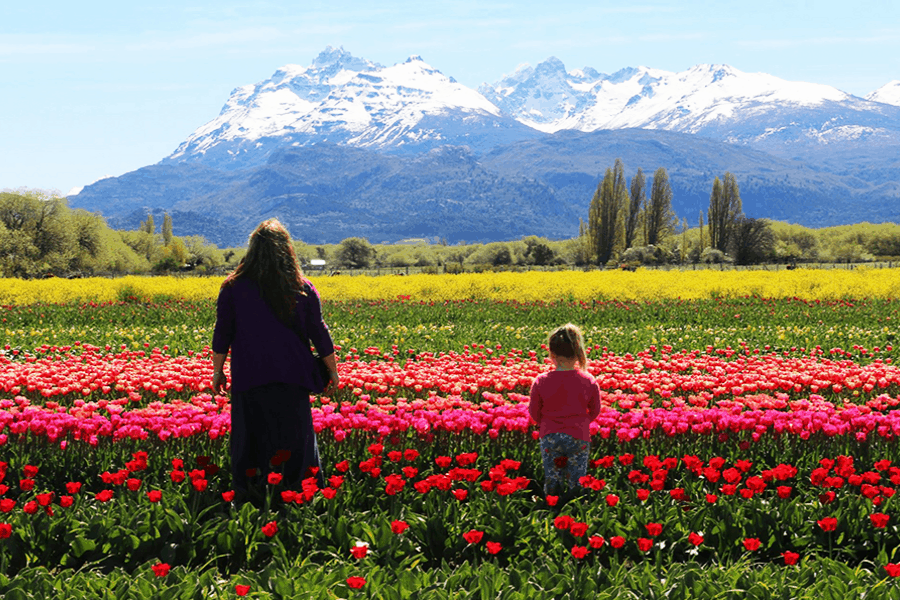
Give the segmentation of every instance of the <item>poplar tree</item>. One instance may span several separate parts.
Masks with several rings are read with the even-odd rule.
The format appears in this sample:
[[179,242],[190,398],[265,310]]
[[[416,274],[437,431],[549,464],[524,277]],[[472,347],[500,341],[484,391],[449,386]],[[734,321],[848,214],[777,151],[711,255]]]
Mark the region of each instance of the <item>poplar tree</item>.
[[724,228],[724,205],[722,185],[718,175],[714,181],[707,212],[708,218],[710,237],[710,242],[709,246],[713,248],[719,248],[720,243],[724,248],[723,238]]
[[630,195],[625,212],[624,227],[624,245],[625,249],[633,247],[637,233],[641,215],[645,211],[646,199],[646,184],[644,175],[640,167],[630,182]]
[[162,227],[162,233],[165,246],[169,246],[172,240],[173,236],[173,229],[172,220],[171,216],[165,212]]
[[155,227],[154,220],[152,214],[148,214],[147,220],[140,223],[139,230],[146,232],[150,234],[155,234]]
[[715,178],[709,204],[708,218],[710,231],[710,246],[723,252],[727,251],[736,223],[742,215],[742,207],[738,187],[733,174],[726,172],[724,178],[724,182],[717,177]]
[[612,169],[607,169],[603,179],[600,183],[592,199],[589,211],[588,232],[591,243],[591,252],[599,266],[606,264],[612,256],[615,248],[617,236],[617,227],[620,205],[617,200],[616,195],[615,175]]
[[665,168],[660,167],[654,172],[650,200],[644,215],[645,224],[645,236],[647,245],[658,245],[661,240],[673,232],[677,224],[677,220],[672,208],[672,191]]
[[616,220],[613,247],[611,257],[617,253],[625,250],[625,219],[627,215],[627,206],[629,202],[629,190],[624,170],[624,165],[621,159],[616,158],[613,169],[614,197],[616,216]]

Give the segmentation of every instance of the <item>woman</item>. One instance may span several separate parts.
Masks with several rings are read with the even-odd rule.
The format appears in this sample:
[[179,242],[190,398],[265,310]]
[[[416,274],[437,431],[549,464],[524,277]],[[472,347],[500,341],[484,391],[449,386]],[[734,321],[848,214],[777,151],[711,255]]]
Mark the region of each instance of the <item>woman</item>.
[[231,349],[231,451],[233,486],[237,494],[244,494],[253,476],[263,476],[272,471],[281,472],[286,486],[315,474],[320,486],[324,485],[312,421],[309,390],[322,389],[321,376],[310,348],[310,340],[328,367],[330,379],[325,386],[326,393],[339,384],[333,345],[327,326],[323,320],[318,292],[301,271],[289,233],[277,219],[262,222],[251,235],[246,256],[223,283],[217,301],[217,318],[212,342],[214,371],[212,387],[219,394],[225,389],[226,379],[223,369],[227,353]]

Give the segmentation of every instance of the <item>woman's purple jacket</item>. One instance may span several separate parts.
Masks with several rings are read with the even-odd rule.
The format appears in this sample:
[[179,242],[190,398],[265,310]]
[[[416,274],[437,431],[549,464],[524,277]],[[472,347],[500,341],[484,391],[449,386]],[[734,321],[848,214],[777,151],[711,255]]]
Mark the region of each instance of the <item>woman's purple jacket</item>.
[[306,295],[298,295],[294,316],[294,330],[279,321],[262,297],[256,283],[246,278],[239,278],[232,284],[222,288],[217,299],[217,318],[213,335],[212,350],[225,355],[231,348],[231,388],[238,392],[274,382],[296,384],[308,389],[316,388],[316,366],[308,344],[301,340],[301,336],[311,341],[320,356],[328,356],[335,351],[327,326],[323,320],[319,294],[310,282]]

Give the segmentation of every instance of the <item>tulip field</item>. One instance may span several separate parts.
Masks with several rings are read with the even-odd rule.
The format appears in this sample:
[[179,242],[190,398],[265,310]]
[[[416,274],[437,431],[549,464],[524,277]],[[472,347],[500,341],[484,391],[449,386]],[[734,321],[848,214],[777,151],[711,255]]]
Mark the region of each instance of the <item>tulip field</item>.
[[[229,464],[230,398],[212,393],[211,341],[219,280],[160,278],[59,282],[64,294],[42,282],[0,281],[0,596],[7,599],[82,598],[670,598],[900,598],[900,339],[900,271],[871,272],[687,273],[532,273],[472,276],[314,278],[337,349],[340,389],[311,399],[326,487],[312,478],[288,487],[276,471],[260,482],[259,501],[234,503]],[[528,419],[528,393],[533,378],[551,368],[544,343],[548,331],[569,321],[582,327],[588,347],[588,370],[599,382],[603,409],[591,426],[591,458],[580,496],[545,497],[536,425]]]

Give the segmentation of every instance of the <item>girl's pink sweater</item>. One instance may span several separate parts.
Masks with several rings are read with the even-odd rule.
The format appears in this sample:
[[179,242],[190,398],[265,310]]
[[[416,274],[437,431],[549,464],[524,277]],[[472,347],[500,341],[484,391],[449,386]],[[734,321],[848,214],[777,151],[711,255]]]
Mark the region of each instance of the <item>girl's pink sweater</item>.
[[601,407],[599,386],[590,374],[576,369],[565,371],[549,371],[538,376],[533,382],[530,394],[529,414],[539,426],[539,435],[542,437],[550,433],[565,433],[582,440],[590,441],[589,425],[598,416]]

